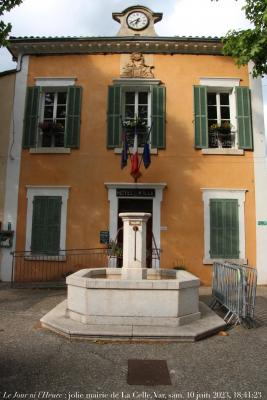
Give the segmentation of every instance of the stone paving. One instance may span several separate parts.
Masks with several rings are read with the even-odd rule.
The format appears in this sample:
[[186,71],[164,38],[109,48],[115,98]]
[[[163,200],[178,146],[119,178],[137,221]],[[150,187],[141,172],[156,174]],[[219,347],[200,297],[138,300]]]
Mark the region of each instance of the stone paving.
[[[116,343],[92,341],[71,341],[42,328],[38,320],[67,296],[64,289],[11,289],[5,284],[0,284],[0,399],[147,399],[260,399],[267,400],[267,287],[259,287],[257,291],[256,328],[249,329],[239,326],[230,328],[225,337],[219,334],[195,343],[141,342],[137,343],[128,341]],[[133,359],[148,360],[166,360],[171,378],[171,385],[152,386],[127,384],[128,361]],[[201,300],[208,303],[210,299],[210,288],[200,288]]]

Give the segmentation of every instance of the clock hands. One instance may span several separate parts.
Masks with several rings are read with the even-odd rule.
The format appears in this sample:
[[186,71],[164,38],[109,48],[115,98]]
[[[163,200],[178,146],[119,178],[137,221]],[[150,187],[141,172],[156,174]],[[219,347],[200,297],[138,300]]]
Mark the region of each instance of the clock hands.
[[138,17],[138,18],[130,22],[133,24],[138,25],[136,24],[140,21],[140,17]]

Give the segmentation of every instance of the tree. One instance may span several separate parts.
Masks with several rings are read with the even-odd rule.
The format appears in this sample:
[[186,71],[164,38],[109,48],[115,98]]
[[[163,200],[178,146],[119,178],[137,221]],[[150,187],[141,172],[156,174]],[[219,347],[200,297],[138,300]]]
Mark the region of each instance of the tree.
[[[9,23],[6,24],[3,20],[0,20],[0,47],[5,46],[7,43],[7,39],[10,32],[13,26]],[[5,13],[3,12],[9,11],[16,6],[22,3],[23,0],[0,0],[0,17]]]
[[253,72],[253,77],[261,76],[267,73],[267,0],[246,0],[246,4],[243,8],[245,12],[246,17],[254,26],[253,28],[239,31],[233,30],[228,32],[223,40],[224,47],[222,52],[226,55],[232,56],[236,61],[239,66],[248,64],[249,61],[253,61],[254,65]]

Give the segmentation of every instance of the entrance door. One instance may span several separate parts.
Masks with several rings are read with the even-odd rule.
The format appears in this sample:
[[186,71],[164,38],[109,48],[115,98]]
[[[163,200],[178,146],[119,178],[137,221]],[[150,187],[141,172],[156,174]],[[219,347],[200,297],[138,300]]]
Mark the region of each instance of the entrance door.
[[[147,260],[146,264],[147,268],[151,268],[152,264],[152,221],[153,199],[142,199],[122,198],[118,198],[118,213],[127,212],[143,212],[150,213],[151,217],[147,222],[147,235],[146,242],[147,256]],[[123,230],[121,229],[123,225],[122,219],[118,215],[118,234],[117,243],[122,246],[123,244]],[[118,265],[116,266],[122,267],[122,260],[118,260]]]

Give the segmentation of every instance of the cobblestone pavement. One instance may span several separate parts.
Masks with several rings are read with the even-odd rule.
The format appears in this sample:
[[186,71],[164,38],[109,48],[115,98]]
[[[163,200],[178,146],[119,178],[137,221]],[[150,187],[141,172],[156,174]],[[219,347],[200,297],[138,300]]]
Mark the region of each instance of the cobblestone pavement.
[[[267,399],[267,287],[259,287],[257,291],[256,328],[246,329],[240,326],[230,328],[225,337],[219,334],[195,343],[148,342],[144,341],[139,343],[129,342],[118,343],[90,341],[70,341],[42,328],[39,323],[40,318],[66,297],[66,291],[62,289],[11,289],[5,284],[0,284],[0,399],[139,399],[143,400],[158,399]],[[157,360],[166,360],[171,378],[171,385],[152,386],[138,385],[133,386],[127,384],[128,359]],[[201,300],[208,303],[210,299],[210,288],[200,288]]]

